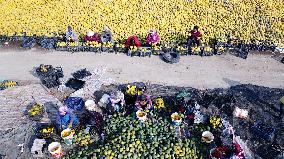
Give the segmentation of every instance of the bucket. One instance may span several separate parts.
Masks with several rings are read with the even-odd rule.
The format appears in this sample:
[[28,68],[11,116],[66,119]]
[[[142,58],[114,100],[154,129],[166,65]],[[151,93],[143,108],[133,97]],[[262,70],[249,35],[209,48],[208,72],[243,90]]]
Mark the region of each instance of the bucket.
[[59,158],[63,156],[63,153],[62,148],[60,144],[61,143],[55,142],[51,142],[53,143],[50,143],[48,147],[48,151],[52,154],[52,157],[57,158]]
[[146,121],[147,117],[147,113],[143,111],[139,110],[136,112],[136,116],[138,119],[139,120],[143,122]]
[[65,129],[61,132],[61,136],[64,140],[64,141],[67,145],[71,145],[72,143],[75,132],[75,131],[68,128],[66,129]]
[[204,131],[202,134],[202,141],[207,143],[211,143],[214,139],[214,135],[210,132],[208,131]]
[[173,113],[171,116],[171,117],[173,124],[177,126],[181,124],[182,123],[182,119],[181,116],[177,113]]

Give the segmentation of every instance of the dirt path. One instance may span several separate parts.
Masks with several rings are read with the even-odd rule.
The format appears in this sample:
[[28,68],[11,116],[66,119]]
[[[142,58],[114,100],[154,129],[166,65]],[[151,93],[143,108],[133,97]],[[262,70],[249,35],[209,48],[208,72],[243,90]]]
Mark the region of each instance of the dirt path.
[[233,85],[242,84],[253,84],[262,86],[284,88],[284,69],[283,64],[273,59],[268,55],[251,55],[245,60],[229,55],[206,57],[190,56],[186,57],[182,57],[179,63],[171,65],[164,62],[155,56],[150,58],[128,57],[123,54],[111,54],[105,53],[101,54],[89,53],[71,53],[65,52],[34,50],[22,51],[0,50],[0,79],[30,80],[38,82],[38,78],[32,75],[32,69],[40,64],[51,64],[55,66],[61,66],[64,72],[65,78],[69,78],[71,73],[79,69],[84,68],[92,69],[97,68],[107,68],[107,76],[112,78],[119,83],[140,81],[179,86],[188,86],[200,89],[214,88],[219,87],[225,88]]

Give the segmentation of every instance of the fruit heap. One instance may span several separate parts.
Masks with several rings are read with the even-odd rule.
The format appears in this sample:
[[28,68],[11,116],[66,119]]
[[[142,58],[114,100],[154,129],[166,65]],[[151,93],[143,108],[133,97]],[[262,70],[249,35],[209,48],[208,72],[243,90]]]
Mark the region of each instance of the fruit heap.
[[91,137],[90,133],[87,132],[83,130],[80,130],[75,136],[74,134],[75,143],[80,146],[86,146],[92,144],[95,140],[91,138]]
[[220,117],[218,116],[211,116],[209,120],[210,124],[214,127],[212,128],[218,128],[222,126],[222,122]]
[[68,25],[71,25],[78,34],[85,34],[90,29],[96,32],[100,32],[104,26],[109,26],[113,33],[114,38],[118,40],[123,40],[132,35],[138,35],[141,40],[145,39],[148,30],[152,28],[157,29],[161,37],[161,40],[166,42],[175,41],[184,41],[187,35],[186,31],[196,25],[200,26],[200,29],[203,34],[203,40],[206,44],[210,38],[217,38],[221,41],[226,41],[228,36],[236,37],[247,42],[254,40],[261,41],[270,40],[276,43],[284,43],[284,37],[283,12],[284,4],[282,0],[275,1],[267,0],[232,0],[226,1],[190,0],[149,0],[145,1],[137,0],[128,1],[124,0],[98,0],[94,1],[86,0],[73,0],[72,2],[64,0],[51,0],[47,1],[43,0],[0,0],[0,35],[5,35],[12,36],[15,32],[19,33],[25,31],[28,36],[35,34],[39,36],[43,35],[52,36],[54,32],[59,33],[65,32]]
[[43,111],[43,106],[41,104],[35,103],[35,105],[34,103],[28,111],[28,115],[31,117],[35,117],[41,115]]
[[153,99],[153,104],[155,109],[160,109],[165,108],[165,104],[163,98],[160,97],[158,98]]
[[166,119],[152,114],[150,118],[146,121],[142,123],[135,119],[130,116],[125,117],[120,114],[114,115],[110,118],[105,118],[105,132],[106,138],[103,144],[98,144],[93,147],[89,146],[87,147],[82,147],[78,150],[73,152],[64,158],[72,158],[73,155],[79,158],[87,157],[100,158],[132,158],[136,159],[141,158],[188,158],[188,155],[190,158],[197,159],[202,158],[201,154],[197,151],[196,142],[191,139],[181,139],[177,137],[176,132],[176,128]]
[[5,80],[2,82],[0,82],[0,90],[15,86],[17,86],[17,82],[9,80]]

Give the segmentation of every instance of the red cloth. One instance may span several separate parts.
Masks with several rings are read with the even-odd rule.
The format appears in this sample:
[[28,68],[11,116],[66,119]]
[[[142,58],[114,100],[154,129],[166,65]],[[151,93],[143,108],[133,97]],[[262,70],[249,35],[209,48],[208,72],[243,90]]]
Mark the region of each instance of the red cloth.
[[141,45],[141,42],[139,40],[137,36],[131,36],[126,40],[125,45],[126,49],[127,48],[131,46],[133,46],[131,43],[132,39],[134,41],[134,47],[135,45],[138,49]]
[[84,41],[88,42],[89,41],[95,41],[100,42],[100,38],[99,38],[98,34],[94,34],[93,36],[87,36],[87,34],[84,38]]
[[194,32],[194,30],[192,30],[191,32],[190,30],[191,37],[198,38],[198,37],[202,37],[202,35],[200,31]]

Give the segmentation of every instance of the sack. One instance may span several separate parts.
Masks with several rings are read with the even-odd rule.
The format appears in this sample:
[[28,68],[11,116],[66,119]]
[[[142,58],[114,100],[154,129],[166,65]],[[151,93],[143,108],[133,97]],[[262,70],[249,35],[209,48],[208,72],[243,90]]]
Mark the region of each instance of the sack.
[[85,103],[82,98],[78,97],[68,97],[65,101],[64,103],[68,108],[80,111],[81,110],[82,110],[85,104]]

